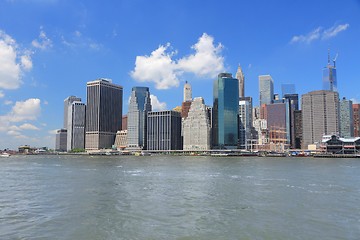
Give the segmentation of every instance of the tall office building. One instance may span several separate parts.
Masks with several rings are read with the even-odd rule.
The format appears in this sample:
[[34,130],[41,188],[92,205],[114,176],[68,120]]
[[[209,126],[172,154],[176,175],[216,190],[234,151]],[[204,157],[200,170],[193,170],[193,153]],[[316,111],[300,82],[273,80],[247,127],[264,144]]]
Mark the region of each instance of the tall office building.
[[130,99],[129,107],[127,117],[128,115],[128,121],[127,134],[128,140],[127,144],[129,149],[146,149],[146,145],[147,141],[146,139],[147,129],[147,113],[151,111],[152,109],[149,88],[147,87],[133,87]]
[[319,91],[313,91],[306,94],[302,95],[302,105],[303,141],[303,148],[307,148],[309,144],[321,143],[323,135],[339,134],[339,96],[337,92],[331,91],[321,90]]
[[300,110],[295,110],[294,113],[294,135],[293,140],[294,138],[293,148],[297,149],[301,149],[302,147],[302,111]]
[[80,101],[73,101],[68,107],[68,115],[67,138],[67,151],[70,151],[74,149],[85,149],[85,129],[86,109],[86,105]]
[[260,106],[264,104],[269,104],[273,103],[274,93],[274,83],[272,77],[269,75],[260,75],[259,78],[259,88],[260,102]]
[[290,107],[288,98],[282,100],[284,101],[271,104],[266,104],[264,110],[265,119],[267,120],[267,127],[269,131],[269,141],[276,144],[282,144],[288,146],[291,142],[291,130]]
[[237,148],[238,142],[238,113],[239,103],[238,80],[232,77],[231,73],[220,73],[217,78],[214,82],[214,89],[213,95],[214,99],[213,106],[213,147],[220,149],[232,149]]
[[340,120],[340,136],[345,138],[349,138],[354,136],[354,129],[353,112],[352,101],[345,98],[343,98],[340,102],[340,116],[339,114]]
[[86,120],[86,133],[85,148],[88,150],[96,150],[104,148],[111,148],[114,143],[116,132],[121,129],[122,123],[122,106],[123,90],[122,86],[111,83],[111,80],[103,79],[98,79],[98,80],[87,82],[87,97]]
[[330,55],[330,50],[328,53],[328,61],[327,66],[323,68],[323,90],[335,91],[339,90],[337,88],[337,83],[336,64],[336,56],[335,59],[333,61],[333,65],[331,64]]
[[63,128],[66,129],[67,129],[68,125],[68,108],[72,103],[72,102],[76,101],[80,101],[81,103],[81,98],[74,96],[71,96],[67,97],[64,101],[64,117]]
[[353,113],[354,129],[354,137],[360,137],[360,104],[356,103],[358,104],[353,104]]
[[299,110],[299,105],[298,94],[285,94],[283,97],[283,99],[287,99],[289,100],[291,107],[292,105],[293,110]]
[[67,130],[65,129],[58,129],[56,133],[55,149],[56,151],[60,151],[62,152],[67,150]]
[[190,108],[187,118],[183,120],[183,150],[210,150],[210,121],[209,121],[207,109],[204,103],[204,99],[200,97],[194,99]]
[[183,101],[181,107],[181,117],[184,119],[188,117],[188,113],[192,103],[192,89],[190,84],[186,81],[185,86],[184,84],[183,95]]
[[249,145],[249,141],[252,137],[251,136],[251,132],[253,124],[251,123],[253,122],[252,117],[252,98],[250,97],[240,97],[239,104],[239,147],[242,149],[248,149]]
[[147,117],[148,121],[147,134],[147,150],[182,150],[181,129],[181,116],[180,112],[172,111],[160,111],[158,112],[149,112]]
[[245,97],[245,77],[242,71],[242,69],[240,65],[239,64],[236,74],[236,79],[238,79],[239,89],[239,96],[240,98]]
[[183,102],[187,102],[190,101],[191,103],[192,99],[192,89],[190,84],[186,81],[185,86],[184,84],[183,95]]

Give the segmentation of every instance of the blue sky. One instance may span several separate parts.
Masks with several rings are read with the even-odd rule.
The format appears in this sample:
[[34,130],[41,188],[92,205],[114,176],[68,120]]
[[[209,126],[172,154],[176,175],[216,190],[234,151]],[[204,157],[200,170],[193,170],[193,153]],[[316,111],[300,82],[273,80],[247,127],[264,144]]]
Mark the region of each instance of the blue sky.
[[109,78],[124,87],[124,115],[127,110],[128,100],[132,86],[148,86],[152,95],[155,109],[170,109],[181,104],[183,84],[186,80],[191,83],[194,97],[203,96],[207,105],[212,105],[212,85],[217,73],[223,71],[235,73],[239,63],[246,75],[245,94],[254,98],[254,103],[258,105],[258,75],[271,74],[275,83],[275,92],[281,93],[281,83],[294,83],[299,94],[321,89],[322,68],[327,64],[327,49],[330,48],[332,57],[339,53],[337,61],[338,87],[340,96],[355,100],[360,99],[359,87],[360,83],[360,1],[351,0],[347,1],[288,1],[284,0],[270,1],[244,1],[156,0],[82,1],[60,0],[1,0],[0,5],[0,150],[7,147],[15,148],[23,144],[54,147],[54,130],[63,127],[63,100],[72,94],[86,100],[86,82],[102,77]]

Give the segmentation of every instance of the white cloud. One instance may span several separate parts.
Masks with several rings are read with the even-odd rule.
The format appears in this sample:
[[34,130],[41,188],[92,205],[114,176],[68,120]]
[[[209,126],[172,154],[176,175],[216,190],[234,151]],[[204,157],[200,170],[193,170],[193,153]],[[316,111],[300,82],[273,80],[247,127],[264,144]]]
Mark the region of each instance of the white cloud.
[[318,27],[306,35],[302,35],[294,36],[293,37],[291,40],[291,43],[302,42],[303,42],[308,44],[315,40],[320,38],[321,31],[321,27]]
[[10,131],[7,131],[7,135],[12,136],[19,136],[22,134],[20,132],[12,130],[8,130]]
[[334,25],[334,26],[330,28],[325,30],[323,33],[322,39],[328,39],[334,37],[339,33],[346,30],[350,25],[348,24],[344,24],[342,25],[336,25],[338,26]]
[[150,96],[151,100],[152,110],[155,111],[159,111],[166,110],[167,106],[165,102],[160,102],[158,98],[157,97],[157,96],[151,94]]
[[5,106],[6,105],[10,105],[14,103],[10,100],[8,100],[4,101]]
[[39,99],[32,98],[25,101],[17,101],[13,107],[11,113],[7,116],[9,121],[12,122],[19,122],[27,120],[36,120],[39,115],[40,115],[41,109],[40,103],[41,103],[40,99]]
[[1,90],[0,93],[0,98],[3,98],[5,95]]
[[297,43],[297,42],[301,43],[305,43],[309,44],[315,40],[321,39],[324,40],[332,38],[336,36],[341,32],[346,30],[350,25],[346,23],[347,24],[338,25],[334,25],[333,27],[323,30],[323,28],[319,27],[315,29],[309,33],[305,35],[301,35],[293,36],[290,42],[291,43]]
[[40,33],[38,39],[33,40],[32,42],[32,46],[39,49],[44,50],[45,50],[52,47],[52,43],[51,39],[48,38],[44,30],[43,31],[41,27]]
[[21,61],[21,66],[22,66],[24,70],[31,70],[33,65],[32,66],[31,56],[29,55],[24,55],[20,57]]
[[18,127],[22,130],[39,130],[39,128],[33,125],[28,123],[25,123],[21,125]]
[[[21,81],[22,69],[20,64],[22,61],[19,64],[19,58],[22,58],[20,50],[19,50],[15,40],[4,32],[0,30],[0,89],[17,89],[21,85]],[[31,60],[32,59],[24,57],[24,63],[26,60],[27,68],[30,64]]]
[[132,78],[140,82],[154,82],[157,89],[167,89],[171,87],[175,87],[179,86],[179,82],[178,75],[176,68],[176,63],[172,60],[172,56],[176,54],[176,52],[169,52],[166,50],[170,47],[169,43],[164,46],[160,44],[159,48],[152,52],[150,56],[137,56],[135,63],[135,69],[131,73]]
[[221,54],[223,47],[220,42],[216,47],[214,44],[214,38],[205,33],[198,39],[198,42],[191,47],[196,52],[193,54],[183,58],[178,61],[178,68],[183,71],[193,73],[198,76],[203,77],[214,77],[225,69],[224,64],[224,58]]
[[223,47],[220,43],[214,46],[214,38],[211,36],[204,33],[192,47],[195,53],[173,61],[173,57],[177,54],[177,51],[170,51],[171,46],[168,42],[166,45],[161,45],[148,56],[137,56],[135,62],[135,68],[130,74],[133,79],[140,82],[154,82],[156,89],[167,89],[173,87],[178,87],[180,82],[179,77],[184,73],[192,73],[199,77],[214,77],[225,69],[224,64],[224,58],[221,54]]

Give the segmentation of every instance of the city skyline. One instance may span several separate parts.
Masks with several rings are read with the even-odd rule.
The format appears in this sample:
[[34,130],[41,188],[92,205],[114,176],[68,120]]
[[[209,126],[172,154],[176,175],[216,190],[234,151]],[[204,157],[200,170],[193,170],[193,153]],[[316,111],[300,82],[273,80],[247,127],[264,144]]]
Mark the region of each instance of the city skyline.
[[340,5],[336,2],[321,1],[314,3],[289,3],[285,1],[273,4],[261,0],[251,3],[239,3],[235,1],[222,1],[221,5],[233,9],[243,9],[241,17],[231,15],[227,18],[214,18],[218,11],[220,2],[211,0],[206,5],[199,3],[155,1],[151,3],[144,1],[126,1],[103,4],[97,1],[35,0],[11,0],[0,2],[0,148],[16,148],[21,145],[54,147],[55,130],[61,128],[63,119],[62,105],[65,98],[72,94],[86,100],[86,82],[101,78],[111,78],[115,84],[123,86],[123,114],[127,113],[128,103],[132,87],[139,86],[149,87],[154,110],[169,110],[176,106],[180,106],[183,98],[183,86],[186,80],[192,85],[193,97],[203,97],[207,105],[212,105],[212,83],[220,72],[235,73],[240,63],[246,80],[245,94],[252,97],[254,106],[258,106],[258,76],[270,74],[274,81],[274,92],[281,95],[281,84],[295,84],[299,97],[308,92],[322,89],[322,69],[327,66],[327,52],[330,47],[330,60],[338,54],[336,63],[338,95],[357,102],[360,97],[356,85],[360,78],[360,74],[357,70],[360,48],[356,41],[360,35],[360,1],[351,1]]

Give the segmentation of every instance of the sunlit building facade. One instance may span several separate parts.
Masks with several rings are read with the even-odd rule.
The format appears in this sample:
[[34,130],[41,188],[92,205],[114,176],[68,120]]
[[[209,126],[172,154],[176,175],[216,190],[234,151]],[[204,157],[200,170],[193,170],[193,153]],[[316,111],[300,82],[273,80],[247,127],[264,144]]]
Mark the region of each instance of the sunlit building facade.
[[127,138],[128,136],[127,145],[128,143],[127,149],[136,149],[140,150],[142,149],[146,149],[147,139],[146,141],[147,133],[147,113],[151,111],[152,109],[149,88],[147,87],[133,87],[132,90],[127,117],[128,117],[127,130]]

